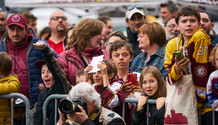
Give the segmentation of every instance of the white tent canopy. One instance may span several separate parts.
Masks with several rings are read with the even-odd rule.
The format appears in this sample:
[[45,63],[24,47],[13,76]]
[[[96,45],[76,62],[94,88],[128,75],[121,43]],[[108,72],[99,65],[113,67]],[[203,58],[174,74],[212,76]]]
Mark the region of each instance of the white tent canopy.
[[[17,8],[21,8],[40,7],[88,7],[105,6],[117,6],[135,4],[159,4],[168,0],[5,0],[5,6],[12,8],[16,7]],[[218,0],[172,0],[179,3],[201,4],[208,5],[218,5]]]

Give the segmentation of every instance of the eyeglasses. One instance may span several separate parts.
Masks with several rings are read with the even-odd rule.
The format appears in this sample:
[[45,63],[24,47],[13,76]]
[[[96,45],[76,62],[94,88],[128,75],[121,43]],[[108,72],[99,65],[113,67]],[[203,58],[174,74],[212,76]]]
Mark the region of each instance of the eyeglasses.
[[134,9],[135,8],[139,9],[139,10],[143,9],[143,7],[139,5],[133,5],[128,7],[128,11],[130,11]]
[[106,47],[107,46],[111,47],[113,43],[106,43]]
[[61,19],[65,21],[67,20],[67,17],[63,16],[54,16],[50,18],[52,19],[50,20],[57,20]]
[[177,25],[173,24],[168,25],[167,27],[173,28]]

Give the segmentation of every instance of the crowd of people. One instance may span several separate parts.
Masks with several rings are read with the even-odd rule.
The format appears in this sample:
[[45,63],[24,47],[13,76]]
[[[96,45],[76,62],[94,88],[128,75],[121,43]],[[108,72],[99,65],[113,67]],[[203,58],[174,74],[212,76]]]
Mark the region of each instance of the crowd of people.
[[[120,31],[112,31],[113,26],[111,19],[106,16],[101,16],[97,19],[87,18],[81,20],[73,26],[69,27],[67,23],[67,18],[63,11],[59,10],[51,13],[49,24],[38,34],[36,26],[37,17],[28,12],[20,14],[13,14],[7,19],[4,12],[0,11],[0,88],[0,94],[16,93],[20,93],[26,96],[29,100],[31,105],[30,122],[31,125],[41,125],[43,121],[43,105],[47,97],[53,94],[68,94],[67,99],[72,105],[76,105],[77,111],[66,112],[55,106],[55,101],[49,102],[47,109],[46,124],[69,125],[75,124],[88,125],[98,124],[111,125],[117,124],[122,125],[159,125],[168,124],[169,120],[166,114],[170,105],[169,98],[171,92],[168,86],[177,86],[182,84],[186,81],[193,85],[194,99],[197,108],[192,110],[200,112],[201,119],[194,123],[191,118],[198,114],[181,114],[187,117],[187,124],[195,124],[208,125],[212,124],[212,110],[216,110],[215,114],[216,124],[218,124],[218,46],[218,35],[212,33],[214,25],[211,21],[210,16],[196,7],[187,5],[179,7],[176,3],[169,1],[160,5],[160,16],[162,19],[163,26],[157,22],[146,22],[146,15],[142,6],[138,5],[132,5],[127,8],[125,21],[127,25],[126,31],[127,37]],[[25,106],[22,100],[18,98],[15,102],[14,111],[14,125],[25,125]],[[11,111],[10,107],[11,103],[8,99],[0,99],[1,104],[0,109],[0,124],[5,124],[9,125],[11,122]],[[138,100],[138,103],[125,103],[125,109],[122,104],[125,98],[134,98]],[[181,95],[190,93],[184,88],[178,87],[178,95],[174,95],[175,97]],[[91,64],[97,56],[103,56],[103,60],[98,62],[97,67]],[[156,99],[156,105],[150,105],[148,110],[146,106],[148,99]],[[57,121],[54,121],[55,109],[58,109]],[[185,103],[177,104],[181,109],[185,108]],[[177,120],[172,113],[171,124]],[[204,107],[205,103],[210,103],[212,107]],[[60,106],[64,100],[58,100]],[[125,118],[122,117],[125,111]],[[174,109],[176,113],[181,113]]]

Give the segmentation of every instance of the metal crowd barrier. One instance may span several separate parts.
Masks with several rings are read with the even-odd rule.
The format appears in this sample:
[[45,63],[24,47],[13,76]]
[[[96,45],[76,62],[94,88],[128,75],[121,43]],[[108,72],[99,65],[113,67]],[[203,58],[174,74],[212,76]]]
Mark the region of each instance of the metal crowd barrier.
[[[50,96],[45,100],[45,101],[43,105],[43,125],[46,125],[47,108],[48,105],[51,100],[55,99],[55,119],[54,117],[55,123],[54,121],[55,125],[56,125],[57,117],[57,101],[58,99],[62,99],[67,97],[67,94],[54,94]],[[133,98],[126,98],[127,99],[124,99],[123,103],[123,107],[122,114],[124,120],[125,118],[125,103],[137,103],[137,99]],[[149,105],[156,104],[156,100],[154,99],[148,99],[147,104],[147,112],[149,112]],[[213,124],[211,125],[215,125],[215,112],[213,109],[212,116]],[[203,106],[204,107],[210,107],[212,106],[208,103]],[[147,115],[147,125],[149,125],[149,115]],[[200,120],[200,116],[201,116],[199,112],[199,122]],[[199,124],[200,125],[200,121]]]
[[57,117],[57,99],[62,99],[67,97],[67,94],[53,94],[48,97],[46,99],[43,105],[43,125],[46,125],[46,121],[47,111],[47,107],[50,101],[54,99],[55,99],[55,116],[54,121],[55,125],[56,125]]
[[[57,101],[58,99],[62,99],[67,97],[67,94],[52,94],[54,95],[50,95],[45,101],[43,105],[43,125],[46,125],[47,107],[48,105],[51,100],[55,99],[55,112],[54,116],[55,114],[54,118],[55,117],[54,119],[55,123],[54,121],[55,125],[56,125],[57,117],[57,112],[58,114],[57,109]],[[137,99],[133,98],[126,98],[125,100],[124,98],[123,105],[123,110],[122,114],[124,120],[125,117],[125,103],[137,103]],[[149,104],[156,104],[156,100],[152,99],[149,99],[147,103],[148,104],[147,107],[147,111],[149,111]],[[149,120],[149,116],[147,116],[147,120]]]
[[[136,98],[126,98],[126,100],[125,98],[123,102],[122,113],[123,119],[125,119],[125,103],[137,103],[138,102]],[[149,114],[149,105],[152,104],[156,104],[156,100],[154,99],[148,99],[147,104],[147,114]],[[147,125],[149,125],[149,115],[147,115]]]
[[20,98],[24,101],[26,108],[26,125],[29,125],[30,121],[30,103],[26,96],[22,95],[24,94],[16,93],[12,93],[8,94],[0,95],[0,98],[10,98],[11,100],[11,125],[15,124],[13,123],[13,119],[14,105],[14,98]]

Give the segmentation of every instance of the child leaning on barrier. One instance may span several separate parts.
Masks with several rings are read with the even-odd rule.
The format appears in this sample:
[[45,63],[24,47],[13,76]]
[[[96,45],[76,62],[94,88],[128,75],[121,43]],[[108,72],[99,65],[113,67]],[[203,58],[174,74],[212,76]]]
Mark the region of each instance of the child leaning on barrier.
[[[133,125],[146,125],[147,123],[147,116],[148,114],[149,116],[149,125],[163,125],[164,123],[165,103],[165,99],[167,92],[165,83],[163,78],[160,72],[156,67],[152,66],[147,66],[142,70],[140,78],[140,86],[143,88],[144,94],[141,95],[138,99],[138,103],[137,107],[134,112],[133,117]],[[156,105],[153,104],[149,105],[149,111],[147,115],[147,111],[147,107],[146,104],[148,100],[149,99],[156,99]]]
[[[0,86],[0,94],[18,93],[20,89],[20,83],[18,79],[17,75],[10,75],[12,68],[13,65],[12,60],[9,54],[5,52],[0,52]],[[0,105],[1,103],[0,110],[0,124],[7,124],[7,125],[11,124],[11,104],[10,99],[0,99]]]
[[[53,55],[53,52],[49,49],[45,43],[45,42],[40,41],[36,43],[35,42],[34,46],[41,51],[42,51],[44,60],[39,60],[35,62],[35,66],[39,69],[41,70],[41,78],[44,83],[45,83],[46,89],[41,92],[38,98],[38,101],[36,106],[36,110],[34,114],[34,122],[33,120],[34,125],[41,125],[43,121],[43,112],[42,108],[46,98],[53,94],[67,94],[71,88],[71,86],[69,82],[68,82],[64,72],[61,68],[59,63],[56,60]],[[55,109],[54,104],[55,106],[55,101],[53,100],[48,104],[47,109],[47,124],[52,125],[54,124],[54,119]]]
[[[111,60],[116,66],[117,70],[117,74],[115,77],[114,81],[118,82],[122,85],[118,91],[117,89],[117,93],[119,100],[119,101],[116,107],[112,110],[116,112],[121,116],[122,116],[123,108],[123,100],[128,97],[137,97],[135,93],[137,93],[141,91],[141,87],[140,87],[137,85],[133,85],[131,81],[130,83],[128,80],[128,77],[129,73],[133,73],[129,68],[130,62],[132,61],[133,57],[133,53],[131,45],[126,41],[122,41],[118,40],[114,42],[110,48],[110,56]],[[131,125],[132,121],[132,115],[134,111],[134,104],[132,103],[125,103],[125,123],[126,121],[127,125]]]
[[213,49],[209,57],[209,63],[210,61],[212,65],[215,66],[216,70],[210,74],[207,84],[207,94],[208,100],[212,106],[214,110],[218,112],[218,43]]

